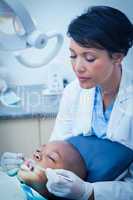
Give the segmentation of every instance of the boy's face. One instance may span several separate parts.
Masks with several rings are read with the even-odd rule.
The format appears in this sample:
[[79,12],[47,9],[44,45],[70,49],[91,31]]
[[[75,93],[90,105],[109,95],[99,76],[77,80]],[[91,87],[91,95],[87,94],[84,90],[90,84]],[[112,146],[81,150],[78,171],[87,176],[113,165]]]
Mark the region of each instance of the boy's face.
[[[34,152],[32,156],[32,160],[38,165],[46,169],[47,168],[63,168],[65,169],[67,165],[66,164],[67,156],[68,158],[69,154],[68,144],[63,142],[53,142],[42,146]],[[36,190],[40,192],[42,189],[44,192],[44,187],[47,181],[47,179],[45,174],[46,173],[42,171],[35,167],[32,169],[31,159],[27,159],[21,167],[18,173],[18,176],[23,182],[32,187]],[[67,147],[67,152],[66,150]]]

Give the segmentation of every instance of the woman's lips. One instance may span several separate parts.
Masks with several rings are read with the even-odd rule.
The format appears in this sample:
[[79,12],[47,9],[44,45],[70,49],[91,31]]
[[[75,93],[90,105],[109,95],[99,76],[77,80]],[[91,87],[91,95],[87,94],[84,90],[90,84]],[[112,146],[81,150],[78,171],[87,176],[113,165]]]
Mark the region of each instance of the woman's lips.
[[86,81],[92,79],[89,77],[78,77],[78,79],[82,81]]

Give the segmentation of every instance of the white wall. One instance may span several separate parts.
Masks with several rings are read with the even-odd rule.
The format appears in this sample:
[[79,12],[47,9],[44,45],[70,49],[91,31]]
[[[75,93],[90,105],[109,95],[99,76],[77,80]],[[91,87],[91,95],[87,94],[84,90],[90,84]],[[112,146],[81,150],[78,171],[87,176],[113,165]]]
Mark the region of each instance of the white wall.
[[[74,77],[69,60],[68,43],[68,39],[66,36],[67,26],[71,20],[73,18],[83,12],[83,10],[88,8],[88,6],[95,5],[109,5],[120,9],[126,13],[129,18],[133,21],[133,14],[132,10],[133,6],[133,1],[129,0],[124,1],[120,0],[66,0],[26,0],[20,0],[27,8],[35,20],[38,28],[42,31],[46,32],[50,30],[55,30],[59,31],[64,35],[65,39],[63,46],[60,52],[56,58],[48,65],[41,68],[35,69],[30,69],[26,68],[18,63],[10,53],[4,52],[0,52],[0,65],[3,66],[0,70],[1,71],[3,70],[7,79],[9,84],[15,84],[20,85],[45,83],[47,79],[48,70],[50,65],[54,69],[59,70],[62,76],[72,80]],[[45,53],[45,49],[40,52],[34,50],[34,52],[28,52],[27,55],[28,58],[35,61],[41,59]],[[129,68],[133,65],[132,56],[133,50],[131,50],[128,56],[125,60],[125,62]]]

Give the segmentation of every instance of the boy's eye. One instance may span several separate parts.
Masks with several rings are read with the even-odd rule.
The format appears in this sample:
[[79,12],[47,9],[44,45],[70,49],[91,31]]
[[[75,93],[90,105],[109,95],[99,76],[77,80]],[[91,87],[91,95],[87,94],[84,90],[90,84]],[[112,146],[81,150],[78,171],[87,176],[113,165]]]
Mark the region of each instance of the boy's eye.
[[56,162],[54,158],[52,156],[48,155],[47,156],[48,158],[54,162]]
[[56,162],[60,161],[60,158],[58,153],[56,152],[49,152],[47,155],[48,158],[54,162]]

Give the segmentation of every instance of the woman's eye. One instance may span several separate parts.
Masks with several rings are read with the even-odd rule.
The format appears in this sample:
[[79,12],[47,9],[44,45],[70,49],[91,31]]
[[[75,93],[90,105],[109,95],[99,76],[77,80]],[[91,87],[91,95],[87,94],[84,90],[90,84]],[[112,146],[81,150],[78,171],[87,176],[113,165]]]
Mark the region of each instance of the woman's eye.
[[86,58],[86,61],[89,62],[94,62],[96,60],[93,58]]
[[75,59],[76,57],[76,55],[70,55],[71,60],[72,59]]

